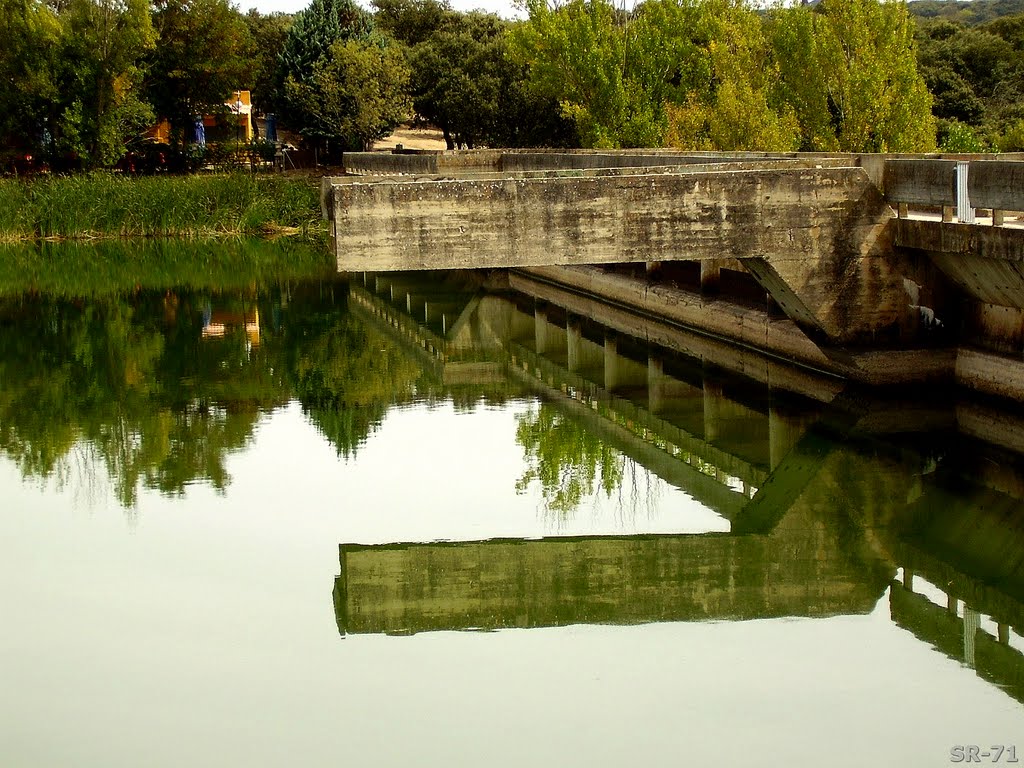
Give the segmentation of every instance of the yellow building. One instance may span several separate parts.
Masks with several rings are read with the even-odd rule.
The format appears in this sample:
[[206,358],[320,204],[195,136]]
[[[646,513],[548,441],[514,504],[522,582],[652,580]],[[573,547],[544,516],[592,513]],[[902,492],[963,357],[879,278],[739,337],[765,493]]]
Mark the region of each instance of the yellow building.
[[[251,95],[249,90],[233,91],[231,98],[224,103],[229,110],[227,117],[229,129],[229,135],[224,138],[229,139],[233,138],[230,134],[230,129],[234,129],[235,134],[240,142],[249,143],[253,138],[252,110]],[[204,115],[203,120],[205,128],[213,128],[223,124],[219,115]]]

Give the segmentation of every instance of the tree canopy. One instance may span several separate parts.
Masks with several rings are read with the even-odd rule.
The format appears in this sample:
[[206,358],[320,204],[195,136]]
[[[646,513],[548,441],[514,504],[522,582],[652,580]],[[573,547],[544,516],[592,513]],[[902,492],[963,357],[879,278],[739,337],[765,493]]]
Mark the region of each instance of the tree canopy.
[[248,26],[227,0],[154,0],[153,22],[160,41],[149,57],[146,95],[158,114],[169,119],[178,129],[190,125],[197,115],[213,113],[222,108],[228,95],[246,81],[250,66],[249,55],[254,47]]
[[217,113],[235,90],[250,89],[256,111],[275,111],[280,125],[299,134],[311,145],[333,150],[367,147],[402,121],[424,122],[440,128],[449,146],[675,147],[691,150],[923,151],[934,147],[1006,150],[1024,148],[1024,16],[1017,0],[905,4],[902,0],[823,0],[814,6],[779,4],[766,10],[745,0],[642,0],[629,12],[611,0],[522,0],[526,18],[512,22],[487,13],[454,11],[445,0],[375,0],[372,12],[349,0],[312,0],[298,15],[243,13],[226,0],[0,0],[0,140],[5,156],[43,156],[61,168],[110,166],[160,118],[169,118],[180,138],[197,114]]

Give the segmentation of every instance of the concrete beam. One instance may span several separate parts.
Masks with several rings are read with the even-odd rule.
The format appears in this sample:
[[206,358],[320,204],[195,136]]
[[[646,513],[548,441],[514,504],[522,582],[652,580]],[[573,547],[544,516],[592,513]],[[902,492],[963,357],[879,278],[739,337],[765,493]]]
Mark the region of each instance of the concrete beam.
[[890,159],[885,161],[884,168],[883,185],[886,199],[892,203],[906,203],[918,205],[945,206],[954,206],[956,202],[955,171],[957,161],[941,159]]
[[333,186],[334,245],[340,271],[446,269],[663,261],[673,259],[716,259],[726,254],[767,264],[761,276],[775,286],[780,280],[789,290],[779,303],[802,328],[838,343],[871,340],[900,329],[909,318],[900,275],[893,265],[885,227],[894,216],[862,168],[781,168],[543,178],[352,183]]
[[936,253],[969,254],[981,258],[1020,261],[1024,252],[1024,227],[993,227],[946,222],[923,219],[900,219],[895,223],[894,242],[897,247],[914,249]]
[[1024,162],[990,161],[970,163],[968,182],[968,190],[971,203],[974,207],[1007,210],[1024,210]]

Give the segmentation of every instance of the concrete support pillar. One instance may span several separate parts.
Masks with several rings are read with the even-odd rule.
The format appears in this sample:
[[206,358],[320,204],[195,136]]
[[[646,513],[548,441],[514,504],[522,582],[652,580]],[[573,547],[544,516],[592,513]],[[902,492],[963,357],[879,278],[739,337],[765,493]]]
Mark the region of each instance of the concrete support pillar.
[[964,655],[964,662],[968,667],[975,668],[975,660],[976,635],[980,625],[980,616],[978,612],[965,604],[964,608],[963,627]]
[[406,293],[406,309],[409,314],[412,315],[412,298],[410,293]]
[[947,612],[953,615],[957,615],[959,606],[959,600],[952,595],[947,595]]
[[786,317],[784,310],[779,305],[775,299],[768,293],[766,293],[766,310],[767,314],[770,319],[781,319]]
[[1009,625],[1000,622],[997,627],[997,638],[1000,643],[1004,645],[1009,645]]
[[803,429],[800,420],[781,410],[776,406],[769,405],[769,459],[770,467],[773,471],[803,435]]
[[718,439],[720,427],[720,415],[723,396],[722,388],[720,384],[705,378],[703,384],[704,437],[705,441],[712,442]]
[[945,223],[953,222],[956,209],[955,206],[942,206],[942,221]]
[[907,203],[898,203],[897,212],[898,218],[908,218],[909,214],[908,205]]
[[992,222],[993,226],[1004,226],[1005,212],[999,209],[993,209],[992,214]]
[[611,391],[618,387],[620,382],[620,364],[619,357],[617,353],[617,340],[614,334],[609,333],[605,335],[604,346],[604,389]]
[[914,573],[911,569],[904,567],[903,572],[903,583],[906,588],[912,592],[913,588]]
[[702,260],[700,263],[700,290],[703,295],[716,295],[719,291],[721,270],[716,261],[708,260]]
[[581,327],[579,321],[571,318],[567,318],[566,329],[567,353],[567,369],[571,372],[576,372],[580,364],[582,336]]
[[547,320],[547,313],[544,307],[536,306],[534,313],[534,326],[535,352],[539,355],[543,355],[547,349],[549,329],[549,324]]
[[665,379],[663,361],[659,358],[648,356],[647,374],[648,408],[653,415],[658,413],[664,408],[665,390]]
[[646,273],[648,277],[654,277],[661,271],[662,265],[662,261],[649,261],[645,263],[646,269]]

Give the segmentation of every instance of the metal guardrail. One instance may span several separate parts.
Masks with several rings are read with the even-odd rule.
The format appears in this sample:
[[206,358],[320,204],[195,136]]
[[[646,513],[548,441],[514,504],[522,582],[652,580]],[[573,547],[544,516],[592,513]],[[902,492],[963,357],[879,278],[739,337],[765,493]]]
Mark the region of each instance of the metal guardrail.
[[899,217],[906,217],[910,205],[942,207],[943,222],[956,220],[961,223],[975,223],[976,209],[991,209],[993,226],[1003,226],[1006,211],[1024,211],[1024,161],[973,160],[969,161],[938,159],[891,159],[884,162],[883,188],[886,201],[896,206]]

